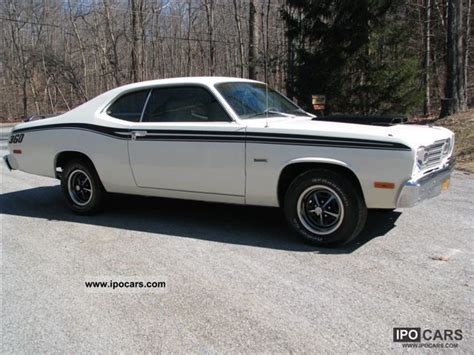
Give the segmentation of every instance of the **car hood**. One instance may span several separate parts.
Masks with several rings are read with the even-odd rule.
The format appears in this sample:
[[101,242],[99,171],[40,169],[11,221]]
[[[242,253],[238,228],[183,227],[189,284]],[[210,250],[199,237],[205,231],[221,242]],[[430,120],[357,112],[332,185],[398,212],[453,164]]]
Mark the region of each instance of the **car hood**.
[[349,123],[318,121],[308,117],[297,117],[293,118],[274,118],[267,120],[253,120],[248,123],[249,130],[267,131],[269,130],[275,133],[307,134],[313,134],[319,136],[374,140],[401,143],[407,145],[413,149],[423,146],[429,145],[436,141],[453,137],[453,133],[447,129],[441,127],[420,125],[402,124],[391,126],[374,126]]

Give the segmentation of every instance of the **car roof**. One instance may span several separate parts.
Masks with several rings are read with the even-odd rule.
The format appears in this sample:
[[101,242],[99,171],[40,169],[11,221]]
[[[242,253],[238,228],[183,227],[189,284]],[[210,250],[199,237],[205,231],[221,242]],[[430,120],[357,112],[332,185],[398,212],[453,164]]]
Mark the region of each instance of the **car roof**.
[[98,110],[102,110],[105,106],[109,104],[119,96],[126,93],[142,89],[148,89],[155,86],[164,85],[189,84],[198,84],[210,87],[218,83],[231,82],[245,82],[262,83],[254,80],[233,77],[213,76],[197,76],[193,77],[179,77],[145,81],[128,84],[109,90],[82,104],[69,111],[66,115],[72,117],[76,114],[79,119],[84,121],[84,117],[93,116]]
[[161,79],[145,81],[125,85],[116,89],[126,90],[133,89],[138,89],[142,87],[148,87],[156,85],[177,84],[203,84],[208,86],[220,83],[227,82],[258,82],[258,81],[247,79],[233,77],[215,76],[197,76],[193,77],[180,77]]

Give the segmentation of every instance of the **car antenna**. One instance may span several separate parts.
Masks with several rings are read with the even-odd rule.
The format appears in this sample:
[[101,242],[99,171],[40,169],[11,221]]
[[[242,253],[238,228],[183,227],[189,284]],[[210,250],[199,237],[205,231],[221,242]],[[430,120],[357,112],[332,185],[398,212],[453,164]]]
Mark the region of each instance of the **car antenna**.
[[268,108],[269,110],[268,103],[268,83],[265,82],[265,93],[266,107],[265,111],[266,115],[265,114],[266,119],[265,124],[265,128],[269,127],[268,126]]

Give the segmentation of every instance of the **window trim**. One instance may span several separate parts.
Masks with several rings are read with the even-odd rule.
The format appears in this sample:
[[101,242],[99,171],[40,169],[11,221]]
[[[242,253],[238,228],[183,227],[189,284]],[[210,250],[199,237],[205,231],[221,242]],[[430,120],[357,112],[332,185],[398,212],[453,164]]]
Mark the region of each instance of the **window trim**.
[[122,92],[112,99],[101,111],[101,112],[105,113],[108,117],[124,122],[134,123],[138,123],[141,122],[142,117],[143,113],[143,108],[140,116],[139,121],[132,121],[126,120],[113,116],[112,115],[108,113],[108,111],[112,105],[113,105],[119,100],[125,96],[131,94],[136,93],[142,91],[148,91],[147,98],[145,99],[144,108],[151,92],[151,88],[147,87],[143,88],[140,88],[134,89],[127,91]]
[[[150,91],[146,101],[145,102],[140,121],[133,123],[145,123],[149,124],[158,123],[194,123],[192,124],[201,123],[208,123],[212,122],[221,123],[231,123],[236,121],[233,118],[222,104],[216,95],[212,91],[209,87],[203,84],[195,83],[177,83],[175,84],[167,84],[155,86],[149,88]],[[147,107],[150,98],[152,94],[154,89],[183,88],[201,88],[208,92],[216,101],[222,110],[225,114],[227,119],[220,121],[211,121],[207,122],[203,121],[150,121],[144,122],[143,117]]]
[[140,123],[141,123],[143,119],[144,114],[149,100],[152,94],[153,89],[149,89],[148,92],[148,94],[143,106],[139,121],[137,122]]

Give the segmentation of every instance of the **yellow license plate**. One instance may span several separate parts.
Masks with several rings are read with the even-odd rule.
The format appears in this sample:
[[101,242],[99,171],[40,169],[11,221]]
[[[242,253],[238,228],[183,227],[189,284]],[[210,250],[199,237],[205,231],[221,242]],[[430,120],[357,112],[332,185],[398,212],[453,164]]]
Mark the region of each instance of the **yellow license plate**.
[[443,181],[441,191],[444,191],[448,189],[449,185],[449,178]]

